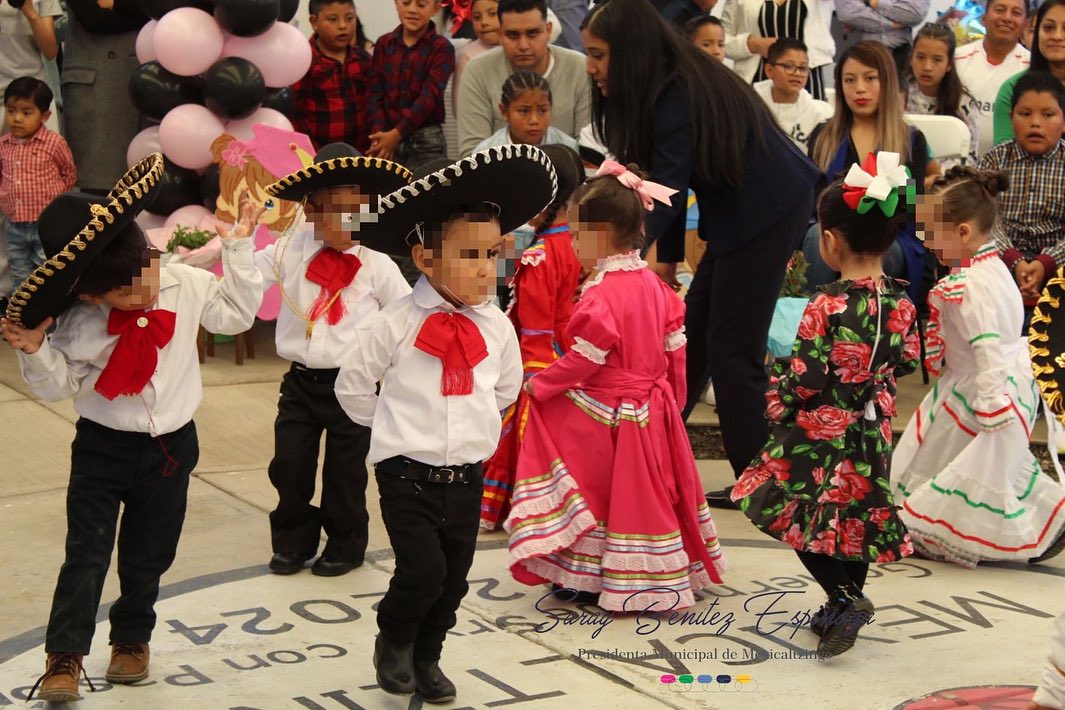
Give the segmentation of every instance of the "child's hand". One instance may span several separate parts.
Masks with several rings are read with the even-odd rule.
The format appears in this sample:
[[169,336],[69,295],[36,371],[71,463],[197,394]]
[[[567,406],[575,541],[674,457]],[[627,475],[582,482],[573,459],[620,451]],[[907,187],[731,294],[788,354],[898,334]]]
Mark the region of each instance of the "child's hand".
[[393,160],[395,151],[402,141],[402,137],[398,130],[394,129],[387,131],[374,133],[369,136],[371,143],[371,147],[368,152],[369,157],[376,157],[388,160]]
[[47,318],[35,328],[30,330],[17,325],[5,318],[0,318],[0,331],[3,337],[13,349],[20,350],[27,354],[32,354],[37,352],[46,336],[46,332],[53,322],[53,318]]
[[534,397],[532,380],[531,378],[525,382],[522,389],[529,397]]
[[682,285],[677,278],[677,263],[665,263],[654,260],[648,263],[648,268],[657,275],[671,288],[675,291],[679,291]]
[[238,221],[231,229],[219,224],[217,231],[222,239],[238,239],[250,236],[253,232],[265,210],[265,206],[256,203],[251,200],[249,191],[245,190],[240,196],[238,210]]

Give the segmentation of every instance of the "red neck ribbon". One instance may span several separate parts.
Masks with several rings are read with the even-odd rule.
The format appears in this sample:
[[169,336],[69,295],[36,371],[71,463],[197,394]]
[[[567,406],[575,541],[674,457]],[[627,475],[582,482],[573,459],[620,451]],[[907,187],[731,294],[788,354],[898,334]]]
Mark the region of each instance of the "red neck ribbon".
[[350,285],[361,267],[361,262],[355,255],[342,253],[330,247],[323,247],[308,264],[305,278],[322,287],[319,294],[312,306],[308,317],[313,324],[328,308],[327,323],[334,326],[342,320],[346,312],[343,302],[337,295],[341,289]]
[[474,322],[462,314],[437,312],[429,316],[422,325],[414,344],[417,348],[442,361],[441,394],[445,396],[472,394],[473,389],[473,368],[487,357],[488,353],[483,336]]
[[158,350],[167,345],[173,337],[177,315],[172,311],[157,309],[149,311],[112,308],[108,320],[107,330],[110,335],[119,335],[118,340],[106,366],[95,384],[95,390],[108,400],[114,400],[118,395],[139,395],[155,372],[158,361]]

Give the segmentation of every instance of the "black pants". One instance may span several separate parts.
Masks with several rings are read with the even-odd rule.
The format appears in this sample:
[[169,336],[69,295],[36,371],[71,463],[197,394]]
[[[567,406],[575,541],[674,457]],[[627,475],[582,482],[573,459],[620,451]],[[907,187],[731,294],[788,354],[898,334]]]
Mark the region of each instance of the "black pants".
[[[72,450],[71,474],[67,494],[67,521],[66,556],[57,581],[46,637],[46,651],[88,654],[96,625],[96,615],[118,528],[118,571],[121,597],[110,607],[110,643],[149,643],[156,619],[153,607],[158,596],[160,579],[173,562],[185,515],[189,477],[198,460],[199,450],[195,426],[191,421],[179,430],[156,439],[146,434],[117,431],[83,418],[77,421]],[[167,455],[177,463],[169,466]]]
[[865,562],[851,561],[846,561],[822,554],[803,551],[796,551],[799,559],[829,597],[835,597],[841,589],[857,596],[863,590],[867,575],[869,564]]
[[465,484],[414,482],[384,471],[399,469],[389,461],[378,464],[376,476],[381,498],[382,515],[395,556],[396,567],[387,592],[379,604],[377,621],[382,634],[393,644],[415,643],[414,658],[418,661],[439,660],[445,635],[456,623],[456,611],[468,590],[467,575],[473,561],[479,527],[483,484],[480,474],[475,482]]
[[[354,423],[342,409],[334,393],[336,370],[308,370],[294,364],[282,381],[275,425],[275,453],[268,470],[270,480],[280,496],[277,508],[269,514],[273,552],[313,555],[318,549],[323,527],[328,537],[323,553],[334,559],[349,562],[362,562],[368,542],[368,517],[365,494],[367,479],[366,459],[370,441],[370,429]],[[323,430],[326,434],[320,509],[310,504],[315,491],[320,443]]]
[[698,265],[686,298],[687,368],[687,401],[683,414],[685,420],[698,402],[709,376],[713,382],[725,450],[737,479],[768,439],[764,397],[768,383],[765,367],[768,333],[788,260],[806,231],[811,209],[812,195],[777,222],[738,249],[717,256],[708,250]]

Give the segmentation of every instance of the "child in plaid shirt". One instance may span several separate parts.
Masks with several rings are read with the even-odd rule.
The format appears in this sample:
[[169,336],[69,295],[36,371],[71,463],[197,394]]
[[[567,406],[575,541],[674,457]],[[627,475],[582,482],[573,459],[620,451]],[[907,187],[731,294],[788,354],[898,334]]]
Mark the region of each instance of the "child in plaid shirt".
[[293,124],[296,130],[309,136],[317,149],[329,144],[342,142],[352,145],[362,153],[366,153],[370,146],[367,112],[367,91],[370,83],[371,55],[357,42],[357,18],[353,0],[309,0],[310,20],[314,33],[310,39],[312,62],[307,74],[292,87],[294,109]]
[[1005,170],[1009,175],[1009,189],[999,195],[1000,222],[996,236],[996,245],[1019,286],[1028,314],[1039,297],[1046,282],[1065,261],[1065,194],[1062,189],[1065,179],[1065,151],[1061,139],[1065,118],[1065,92],[1060,81],[1048,73],[1029,71],[1017,82],[1012,101],[1011,117],[1015,138],[992,148],[983,158],[980,165],[981,170]]
[[44,207],[60,194],[73,188],[77,174],[70,149],[62,137],[43,125],[49,117],[53,94],[45,83],[33,77],[20,77],[10,83],[3,94],[8,132],[0,137],[0,207],[9,254],[13,289],[17,289],[46,258],[37,230],[37,219]]
[[368,155],[395,161],[412,170],[434,159],[446,157],[446,143],[441,125],[445,118],[444,91],[455,66],[455,51],[453,45],[437,32],[431,19],[440,9],[440,0],[395,0],[396,9],[401,21],[400,27],[378,39],[372,59],[374,78],[369,91],[370,148]]

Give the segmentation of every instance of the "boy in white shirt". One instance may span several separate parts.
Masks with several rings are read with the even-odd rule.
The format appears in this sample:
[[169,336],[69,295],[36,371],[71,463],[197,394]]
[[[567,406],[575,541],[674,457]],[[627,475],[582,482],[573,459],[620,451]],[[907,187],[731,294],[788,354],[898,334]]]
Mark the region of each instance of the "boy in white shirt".
[[805,88],[810,72],[809,58],[806,46],[802,41],[790,38],[780,38],[769,48],[765,68],[768,79],[754,84],[754,89],[766,103],[782,128],[792,141],[805,153],[809,137],[814,128],[831,117],[834,111],[833,107],[825,101],[816,100]]
[[[121,503],[123,511],[118,537],[118,572],[122,592],[109,611],[111,658],[105,678],[112,683],[131,683],[146,679],[160,578],[174,558],[185,514],[189,477],[198,460],[198,440],[192,417],[202,398],[196,338],[200,325],[215,333],[238,334],[250,328],[261,301],[261,279],[253,264],[251,234],[263,210],[242,198],[240,223],[231,231],[221,230],[226,278],[218,281],[212,273],[182,264],[162,267],[133,218],[154,198],[163,170],[163,156],[155,153],[134,166],[105,199],[72,193],[61,194],[40,215],[39,232],[49,260],[35,270],[22,289],[12,298],[2,323],[3,336],[17,351],[23,377],[38,398],[56,402],[72,396],[78,413],[67,496],[66,557],[58,577],[46,637],[47,669],[34,687],[40,700],[60,702],[78,700],[78,679],[95,630],[97,610],[112,553]],[[61,312],[54,333],[46,335],[48,327]]]
[[500,411],[516,400],[522,380],[522,363],[515,329],[506,316],[492,304],[497,262],[505,234],[537,215],[553,198],[556,180],[550,161],[538,148],[527,144],[492,147],[440,169],[436,163],[424,167],[434,171],[382,199],[381,218],[382,250],[397,255],[408,251],[422,274],[411,293],[359,324],[356,331],[357,348],[343,365],[335,387],[338,399],[353,421],[373,427],[368,461],[375,465],[383,518],[396,559],[396,571],[378,608],[378,634],[374,654],[377,682],[385,692],[408,695],[417,690],[427,702],[447,702],[455,698],[456,688],[438,667],[445,633],[456,624],[456,611],[468,588],[466,578],[476,547],[483,482],[482,461],[496,451],[501,428]]
[[[318,576],[340,576],[361,565],[368,542],[368,516],[365,496],[370,430],[348,419],[335,398],[334,385],[342,357],[355,347],[354,328],[359,322],[411,291],[396,265],[389,257],[361,246],[358,240],[375,226],[377,198],[408,183],[410,172],[394,162],[362,156],[350,145],[335,143],[321,148],[313,163],[265,188],[268,196],[302,203],[307,220],[303,228],[256,253],[255,258],[266,287],[278,282],[284,303],[277,320],[275,341],[278,355],[293,362],[282,381],[274,429],[275,453],[267,472],[280,500],[270,515],[272,558],[268,567],[276,574],[294,574],[317,553],[323,528],[329,537],[322,553],[310,570]],[[319,449],[323,431],[326,435],[320,508],[311,504],[317,477]]]

